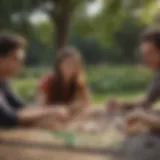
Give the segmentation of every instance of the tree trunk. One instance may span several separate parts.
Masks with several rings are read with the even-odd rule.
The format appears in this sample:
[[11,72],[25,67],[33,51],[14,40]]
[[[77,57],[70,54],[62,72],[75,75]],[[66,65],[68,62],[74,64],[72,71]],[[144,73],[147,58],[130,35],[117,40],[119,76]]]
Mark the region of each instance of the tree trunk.
[[71,10],[70,6],[71,0],[57,0],[56,2],[55,0],[55,5],[53,15],[53,23],[55,24],[56,32],[55,30],[56,34],[56,41],[57,49],[61,48],[68,45],[69,41],[69,29],[71,18],[72,13]]
[[69,42],[69,32],[70,18],[65,15],[63,15],[62,19],[59,19],[56,23],[55,28],[56,26],[56,41],[57,49],[67,46]]

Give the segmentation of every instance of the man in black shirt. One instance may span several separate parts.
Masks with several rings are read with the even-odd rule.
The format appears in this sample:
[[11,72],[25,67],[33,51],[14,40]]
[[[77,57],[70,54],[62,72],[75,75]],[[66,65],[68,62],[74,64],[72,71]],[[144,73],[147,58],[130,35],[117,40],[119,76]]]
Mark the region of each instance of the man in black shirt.
[[15,35],[1,35],[0,38],[0,126],[3,127],[9,127],[31,125],[35,123],[43,118],[50,116],[60,115],[61,118],[67,118],[67,113],[65,109],[60,107],[56,109],[51,107],[47,107],[31,106],[27,107],[24,103],[15,96],[12,91],[9,84],[9,80],[18,73],[21,68],[22,68],[25,54],[24,55],[25,49],[25,41],[22,37]]
[[[145,65],[156,73],[151,83],[148,88],[146,96],[142,99],[129,102],[120,102],[116,100],[118,99],[110,99],[108,103],[108,105],[112,111],[113,107],[115,109],[131,109],[135,108],[140,107],[144,108],[145,110],[146,111],[151,108],[154,103],[160,98],[160,30],[147,30],[142,36],[140,47],[140,48],[142,52],[142,57]],[[126,121],[129,125],[134,123],[138,121],[140,121],[148,124],[151,128],[156,129],[160,131],[160,120],[159,116],[156,116],[150,112],[147,112],[139,111],[137,112],[133,112],[127,116]]]

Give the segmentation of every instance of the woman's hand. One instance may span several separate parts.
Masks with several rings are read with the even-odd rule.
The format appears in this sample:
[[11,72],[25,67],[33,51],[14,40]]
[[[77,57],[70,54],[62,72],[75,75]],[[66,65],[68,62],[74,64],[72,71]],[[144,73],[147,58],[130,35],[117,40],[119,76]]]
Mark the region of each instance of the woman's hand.
[[107,101],[106,110],[106,115],[109,117],[113,117],[111,116],[116,115],[114,114],[118,111],[120,111],[121,107],[120,109],[120,104],[118,100],[114,98],[112,98]]
[[59,107],[55,108],[52,109],[55,109],[55,114],[56,118],[63,121],[64,119],[64,121],[69,119],[69,111],[65,108],[67,107]]

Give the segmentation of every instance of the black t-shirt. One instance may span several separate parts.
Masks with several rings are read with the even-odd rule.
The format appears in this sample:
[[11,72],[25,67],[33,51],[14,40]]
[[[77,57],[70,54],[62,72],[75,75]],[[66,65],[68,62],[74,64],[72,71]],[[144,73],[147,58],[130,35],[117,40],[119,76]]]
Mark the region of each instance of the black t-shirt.
[[156,100],[160,98],[160,72],[157,72],[154,77],[151,83],[148,88],[147,94],[147,98],[149,102],[155,102]]
[[25,106],[24,105],[22,101],[16,97],[14,93],[12,91],[8,82],[6,81],[2,82],[0,82],[0,126],[3,127],[12,127],[18,125],[18,120],[16,112],[21,108]]

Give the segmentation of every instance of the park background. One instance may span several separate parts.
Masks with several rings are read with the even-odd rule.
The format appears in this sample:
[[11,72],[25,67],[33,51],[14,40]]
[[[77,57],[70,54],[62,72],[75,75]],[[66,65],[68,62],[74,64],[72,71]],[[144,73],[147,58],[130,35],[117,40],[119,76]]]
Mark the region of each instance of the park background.
[[152,73],[146,69],[141,65],[141,60],[138,47],[139,39],[140,34],[148,27],[160,27],[160,0],[16,0],[12,1],[6,0],[0,0],[0,30],[3,32],[10,32],[17,33],[23,36],[27,39],[28,43],[26,66],[18,76],[13,81],[15,89],[22,98],[27,101],[34,101],[38,92],[38,86],[40,78],[47,73],[53,68],[56,55],[56,50],[68,44],[77,47],[80,51],[85,61],[86,74],[94,102],[97,103],[102,103],[110,96],[117,96],[123,99],[134,98],[142,95],[146,88],[152,77]]

